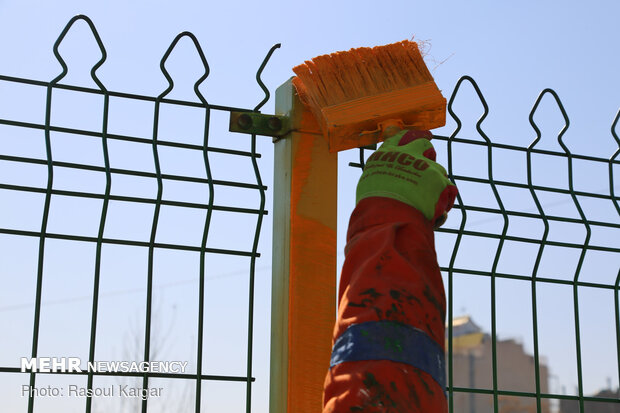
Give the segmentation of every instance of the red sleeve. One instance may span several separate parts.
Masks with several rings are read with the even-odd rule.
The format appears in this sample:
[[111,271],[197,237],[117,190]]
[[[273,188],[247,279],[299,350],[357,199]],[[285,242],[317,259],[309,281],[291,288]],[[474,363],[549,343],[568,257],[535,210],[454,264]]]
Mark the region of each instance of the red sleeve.
[[373,197],[361,200],[351,216],[347,237],[346,256],[340,280],[338,317],[334,328],[332,362],[324,384],[324,413],[377,412],[411,413],[416,412],[446,412],[444,348],[445,316],[445,294],[436,256],[432,225],[419,211],[401,202],[388,198]]

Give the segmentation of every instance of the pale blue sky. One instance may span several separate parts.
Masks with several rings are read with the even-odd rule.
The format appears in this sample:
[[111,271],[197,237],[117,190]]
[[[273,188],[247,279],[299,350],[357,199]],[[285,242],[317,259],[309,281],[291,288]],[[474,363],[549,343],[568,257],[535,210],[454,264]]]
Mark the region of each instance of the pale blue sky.
[[[538,93],[549,86],[559,94],[572,122],[563,140],[573,152],[609,158],[617,147],[609,130],[620,103],[619,3],[614,1],[468,1],[387,1],[382,4],[369,1],[265,1],[261,2],[165,1],[58,1],[0,0],[0,74],[48,81],[61,72],[51,47],[70,17],[84,13],[92,19],[106,47],[108,60],[96,73],[109,90],[157,96],[167,86],[158,64],[171,41],[180,31],[192,31],[200,42],[212,71],[201,89],[211,104],[253,108],[264,96],[254,79],[259,64],[271,46],[281,42],[262,75],[273,97],[262,109],[266,114],[274,112],[273,91],[292,75],[291,67],[319,54],[361,46],[374,46],[412,38],[431,43],[427,62],[447,98],[462,75],[471,75],[478,83],[491,109],[482,129],[495,141],[525,146],[536,137],[527,119]],[[144,298],[144,251],[133,254],[126,250],[110,248],[111,264],[103,290],[108,294],[101,304],[110,310],[100,327],[112,337],[101,357],[121,357],[124,333],[117,323],[122,317],[124,326],[144,322],[122,314],[138,313]],[[573,394],[576,383],[572,337],[572,290],[541,288],[541,329],[541,351],[548,360],[555,378],[549,390]],[[584,354],[584,387],[587,394],[606,386],[608,376],[616,388],[618,376],[613,325],[612,295],[596,291],[583,291],[584,345],[592,346]],[[170,359],[194,357],[191,345],[196,309],[182,298],[195,293],[196,262],[190,257],[172,253],[161,256],[158,296],[164,313],[162,324],[190,325],[167,344]],[[69,304],[49,305],[50,326],[61,325],[66,314],[72,313],[83,328],[88,328],[92,274],[92,250],[64,251],[59,244],[57,263],[50,259],[49,272],[60,275],[58,284],[51,284],[43,300],[77,298]],[[254,412],[266,412],[268,379],[271,214],[264,222],[258,263],[256,299]],[[245,324],[243,307],[206,325],[214,337],[206,361],[216,374],[244,374]],[[531,349],[531,306],[527,298],[530,286],[499,283],[498,331],[501,337],[519,337]],[[89,84],[87,74],[100,55],[82,23],[72,31],[61,49],[71,69],[65,83]],[[488,281],[463,277],[455,281],[455,313],[470,312],[485,329],[490,329]],[[217,314],[226,303],[217,292],[244,285],[247,260],[212,261],[209,277],[210,311]],[[201,74],[200,64],[188,42],[181,42],[167,66],[176,83],[173,96],[195,100],[190,87]],[[12,263],[0,271],[0,283],[13,287],[0,295],[0,308],[31,302],[32,281],[11,281],[35,267],[7,256],[0,259]],[[341,154],[339,189],[339,248],[341,252],[348,217],[353,207],[355,183],[360,171],[345,166],[358,155],[353,152]],[[0,327],[22,325],[9,350],[0,341],[0,360],[6,365],[23,345],[29,355],[30,311],[0,312]],[[27,117],[42,111],[41,103],[31,107],[31,97],[0,83],[0,117]],[[474,124],[483,111],[467,84],[454,105],[464,122],[460,137],[475,137]],[[563,122],[548,96],[536,116],[544,135],[539,146],[560,149],[554,140]],[[69,231],[96,231],[100,206],[82,204],[69,223],[59,211],[55,225]],[[210,408],[243,407],[243,386],[215,385],[208,392]],[[119,129],[135,134],[147,132],[152,109],[136,107],[129,112],[115,114]],[[618,257],[590,255],[587,277],[609,284],[620,264]],[[149,227],[149,214],[137,209],[107,228],[120,236]],[[271,211],[273,160],[270,138],[260,138],[259,147],[262,178],[268,187],[267,209]],[[247,138],[225,133],[227,120],[220,114],[213,114],[213,142],[247,150]],[[88,126],[98,118],[88,111],[88,102],[58,110],[56,121]],[[0,205],[12,220],[35,229],[40,225],[39,209],[23,207],[18,211]],[[595,192],[608,193],[605,170],[585,173],[576,183]],[[247,236],[223,227],[214,228],[225,248],[248,243]],[[543,263],[553,272],[571,271],[575,259],[560,252]],[[69,141],[55,150],[67,160],[84,160],[89,148],[73,149]],[[222,203],[256,205],[256,198],[231,192],[219,195]],[[597,204],[588,209],[589,214],[618,223],[616,211]],[[195,236],[191,217],[179,228],[169,225],[169,237]],[[191,162],[170,154],[168,168],[192,174]],[[521,176],[523,164],[499,163],[497,174]],[[551,184],[558,175],[555,164],[540,165],[540,179]],[[501,220],[471,219],[480,230],[501,231]],[[86,337],[69,332],[70,350],[83,355]],[[617,233],[596,234],[598,244],[618,247]],[[583,230],[558,227],[557,236],[583,240]],[[463,266],[485,265],[472,256],[486,247],[474,243]],[[185,116],[183,134],[193,134],[192,114],[169,113],[170,118]],[[59,350],[66,344],[49,329],[48,351]],[[524,251],[515,251],[500,265],[516,268]],[[149,162],[148,155],[127,159],[115,158],[135,167]],[[193,188],[174,188],[181,197],[202,199]],[[570,213],[560,199],[546,200],[559,214]],[[34,185],[42,185],[34,170],[19,177]],[[99,178],[80,177],[66,185],[91,185]],[[252,180],[251,170],[242,170],[228,179]],[[486,195],[462,185],[461,193],[481,199]],[[453,119],[436,133],[447,136],[455,129]],[[445,144],[438,143],[439,162],[445,162]],[[22,241],[24,250],[36,251],[34,242]],[[170,122],[169,136],[179,133]],[[3,149],[28,151],[6,144]],[[150,196],[149,186],[142,186],[145,196]],[[73,280],[67,289],[63,277]],[[216,338],[223,329],[227,338]],[[449,259],[439,251],[440,261]],[[596,336],[605,344],[597,347]]]

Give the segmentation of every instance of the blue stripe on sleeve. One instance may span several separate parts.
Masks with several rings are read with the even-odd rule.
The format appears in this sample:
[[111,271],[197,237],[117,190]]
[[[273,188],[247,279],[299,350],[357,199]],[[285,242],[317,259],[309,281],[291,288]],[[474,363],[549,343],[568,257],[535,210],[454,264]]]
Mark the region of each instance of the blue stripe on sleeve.
[[351,325],[336,341],[332,350],[330,367],[346,361],[387,360],[404,363],[410,365],[426,372],[444,389],[446,384],[445,355],[441,347],[423,331],[408,325],[391,321],[375,321]]

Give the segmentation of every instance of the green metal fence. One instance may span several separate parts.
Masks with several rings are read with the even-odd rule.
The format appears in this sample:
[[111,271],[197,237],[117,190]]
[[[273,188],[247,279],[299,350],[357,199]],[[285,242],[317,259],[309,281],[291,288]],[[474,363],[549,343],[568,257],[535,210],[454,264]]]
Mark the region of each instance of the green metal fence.
[[[451,411],[472,413],[476,411],[509,412],[550,411],[549,400],[556,400],[555,410],[562,401],[562,411],[608,412],[620,410],[620,396],[611,389],[603,396],[586,395],[584,391],[582,329],[596,320],[580,311],[585,288],[608,292],[608,315],[615,314],[613,322],[603,328],[614,332],[614,342],[606,343],[608,348],[615,348],[614,359],[602,359],[599,363],[609,365],[620,363],[620,326],[619,291],[620,215],[619,198],[615,192],[614,169],[620,166],[619,148],[608,158],[573,154],[562,139],[569,126],[569,118],[557,93],[547,88],[537,98],[530,112],[529,121],[537,137],[527,147],[493,142],[481,127],[489,112],[489,107],[477,83],[470,76],[463,76],[457,83],[448,103],[448,111],[456,123],[456,128],[450,136],[434,136],[435,146],[442,149],[447,159],[447,169],[450,177],[461,190],[447,225],[437,231],[437,239],[450,238],[450,243],[437,243],[440,265],[445,277],[448,303],[447,338],[448,360],[453,360],[453,320],[456,315],[454,297],[464,285],[455,286],[455,281],[470,276],[468,280],[484,279],[489,289],[481,292],[480,296],[491,295],[486,310],[490,317],[491,363],[489,386],[455,382],[454,362],[448,365],[448,391]],[[578,390],[572,395],[541,390],[548,387],[541,377],[542,356],[539,346],[540,327],[539,314],[541,286],[549,286],[556,290],[564,286],[571,286],[573,314],[566,315],[574,319],[573,331]],[[497,382],[503,373],[498,366],[498,327],[497,312],[499,303],[496,284],[502,280],[515,280],[528,286],[530,296],[524,313],[530,313],[534,364],[531,391],[515,391]],[[556,138],[561,150],[540,149],[541,131],[534,118],[544,97],[554,100],[565,123]],[[475,125],[478,137],[466,138],[460,136],[462,122],[454,109],[454,102],[464,84],[470,85],[482,104],[484,112]],[[533,254],[516,257],[529,262],[531,270],[499,269],[500,260],[510,253],[505,248],[509,241],[517,252],[533,245]],[[572,268],[556,262],[555,273],[540,268],[544,255],[551,247],[563,254],[573,253],[578,256]],[[493,240],[487,256],[489,267],[484,270],[473,268],[474,263],[459,265],[458,260],[475,249],[485,248],[484,240]],[[581,241],[550,235],[550,228],[555,223],[570,223],[582,229]],[[600,271],[609,275],[606,279],[585,280],[593,268],[584,269],[585,259],[596,253],[604,254],[609,260],[596,263]],[[553,213],[542,200],[547,193],[565,198],[558,202],[573,205],[576,214]],[[491,230],[470,230],[468,217],[476,213],[502,224]],[[455,166],[455,158],[464,153],[470,163],[479,164],[481,173],[460,173]],[[455,396],[462,393],[488,399],[488,409],[481,410],[481,404],[461,405],[455,401]],[[607,203],[607,214],[598,214],[596,219],[588,217],[593,211],[582,206],[591,200]],[[536,156],[543,164],[552,159],[562,159],[567,169],[534,169]],[[564,173],[565,185],[536,184],[542,174],[559,175]],[[503,162],[513,162],[514,172],[507,174],[506,180],[493,177]],[[490,193],[491,203],[478,199],[470,183],[485,187]],[[510,406],[502,401],[522,399],[535,400],[535,405],[530,408]],[[582,190],[576,188],[575,182],[579,174],[589,174],[590,189]],[[532,211],[509,206],[519,202],[514,198],[529,198],[535,207]],[[613,120],[609,138],[620,144],[616,129],[620,116],[619,111]],[[349,166],[362,167],[373,147],[360,149],[360,161]],[[592,243],[592,233],[598,229],[609,230],[609,235]],[[512,235],[509,230],[514,226],[526,226],[525,234]],[[542,227],[541,231],[523,224],[523,218]],[[524,175],[516,171],[518,164],[525,167]],[[505,189],[511,189],[513,193],[501,195]],[[582,168],[576,173],[577,161]],[[620,375],[620,366],[613,369]],[[477,147],[478,152],[468,152]]]
[[[39,123],[0,118],[0,139],[11,140],[13,131],[26,130],[39,132],[45,148],[43,157],[0,154],[0,166],[30,165],[45,168],[46,180],[41,186],[13,183],[13,176],[0,176],[0,202],[8,202],[15,193],[36,194],[42,198],[42,218],[38,230],[2,225],[0,235],[7,243],[19,239],[37,239],[36,272],[30,357],[39,356],[39,336],[43,315],[42,297],[46,276],[46,252],[51,239],[93,245],[95,253],[89,333],[88,361],[96,360],[101,269],[106,245],[145,248],[147,256],[143,360],[150,360],[153,318],[153,281],[158,250],[180,251],[199,254],[198,307],[194,372],[182,374],[166,373],[59,373],[86,376],[86,386],[92,389],[98,376],[138,377],[145,389],[158,379],[178,379],[192,382],[194,411],[204,409],[201,394],[205,382],[238,382],[245,385],[245,411],[251,412],[253,374],[254,282],[258,245],[265,209],[265,191],[257,161],[256,136],[251,134],[248,151],[210,145],[210,120],[213,112],[260,111],[270,94],[259,76],[278,44],[270,50],[258,70],[256,78],[266,97],[252,109],[219,106],[207,102],[198,88],[210,73],[207,62],[196,37],[186,31],[176,37],[161,60],[161,68],[169,87],[156,97],[109,91],[95,74],[106,60],[106,51],[92,22],[86,16],[78,16],[69,22],[55,44],[53,52],[64,70],[51,83],[0,75],[0,83],[26,85],[45,91],[45,122]],[[437,234],[439,257],[448,295],[447,345],[449,361],[454,353],[453,320],[456,315],[454,304],[461,280],[484,280],[489,289],[478,293],[489,298],[491,358],[491,386],[467,386],[456,383],[453,363],[449,363],[448,390],[451,411],[469,412],[468,408],[454,403],[456,395],[465,394],[489,398],[491,412],[510,411],[504,404],[506,396],[535,400],[534,412],[549,412],[548,400],[564,400],[578,404],[578,412],[591,411],[590,403],[604,403],[617,407],[620,401],[617,397],[590,396],[584,391],[583,328],[591,321],[583,314],[583,291],[588,288],[613,294],[614,323],[607,328],[614,331],[616,359],[608,362],[620,365],[620,274],[618,270],[620,215],[619,199],[614,190],[614,168],[620,167],[619,148],[608,158],[573,154],[563,142],[563,136],[569,125],[569,118],[556,92],[546,88],[537,99],[530,114],[530,123],[537,136],[527,147],[493,142],[484,132],[481,125],[488,113],[488,106],[478,86],[472,78],[466,76],[458,80],[447,109],[458,126],[450,136],[435,136],[436,146],[446,154],[448,172],[461,191],[449,221]],[[221,256],[244,257],[247,261],[247,315],[246,370],[244,375],[207,375],[203,369],[205,322],[205,281],[210,258]],[[515,391],[502,385],[498,348],[498,286],[504,279],[526,284],[529,291],[526,312],[531,321],[534,370],[532,391]],[[547,391],[541,372],[544,357],[540,349],[540,289],[547,286],[572,288],[572,329],[577,377],[576,395]],[[77,87],[61,83],[68,69],[58,49],[69,29],[78,19],[88,23],[103,55],[92,69],[91,76],[98,88]],[[174,84],[164,65],[167,59],[181,38],[189,38],[197,48],[205,72],[193,86],[198,102],[174,100],[167,97]],[[96,236],[50,231],[49,223],[53,201],[62,198],[89,199],[101,202]],[[103,106],[101,129],[93,130],[55,125],[55,93],[69,91],[100,98]],[[191,144],[159,138],[158,131],[161,105],[193,108],[203,112],[203,142]],[[106,236],[109,207],[116,202],[145,205],[153,208],[149,237],[144,240]],[[152,136],[136,136],[108,133],[108,117],[113,98],[152,104]],[[203,211],[200,242],[195,244],[158,241],[161,208]],[[233,217],[252,216],[255,224],[246,230],[253,234],[249,247],[243,250],[213,247],[210,230],[217,212],[231,213]],[[99,142],[103,161],[101,165],[54,160],[52,147],[56,136],[73,135]],[[475,127],[479,137],[473,139],[460,137],[461,121],[454,110],[454,101],[464,83],[470,83],[485,108]],[[534,118],[540,103],[545,96],[556,101],[566,124],[556,137],[561,150],[540,149],[541,132]],[[127,142],[148,148],[153,158],[153,171],[113,167],[108,149],[113,142]],[[160,164],[161,148],[174,148],[196,154],[203,160],[203,172],[197,176],[164,173]],[[104,192],[60,189],[55,186],[55,176],[63,170],[77,170],[97,173],[105,178]],[[212,165],[214,159],[242,159],[250,163],[254,174],[253,183],[217,178]],[[536,160],[559,159],[566,163],[567,186],[537,183]],[[156,183],[156,196],[119,195],[114,193],[114,184],[124,177],[135,177]],[[510,243],[513,249],[534,247],[530,271],[501,270]],[[185,201],[166,196],[165,188],[174,183],[198,184],[208,196],[206,201]],[[551,249],[577,255],[575,267],[567,273],[559,262],[557,268],[563,275],[550,274],[543,266],[546,254]],[[257,195],[258,202],[252,207],[216,204],[217,195],[228,188],[238,189]],[[492,240],[489,269],[480,269],[471,262],[461,260],[466,251],[481,249],[485,240]],[[521,177],[496,178],[506,153],[518,156],[526,173]],[[487,172],[483,175],[458,172],[458,154],[481,149],[474,161]],[[606,191],[582,190],[575,183],[581,173],[576,164],[594,169],[592,180],[606,183]],[[605,260],[597,267],[601,272],[614,273],[613,281],[589,279],[586,264],[593,254],[604,254]],[[585,233],[581,241],[552,236],[552,228],[558,222],[581,227]],[[576,210],[576,215],[552,212],[544,199],[549,194],[563,197]],[[469,227],[472,214],[501,222],[499,230],[476,230]],[[613,212],[593,220],[584,206],[590,201],[607,203]],[[491,193],[492,203],[470,201],[468,184],[479,185]],[[516,197],[527,198],[536,206],[532,211],[510,206],[516,198],[503,193],[506,189],[517,191]],[[515,235],[510,230],[522,226],[527,230],[533,222],[543,231]],[[14,365],[0,366],[0,374],[24,374]],[[46,373],[28,373],[28,384],[33,387]],[[620,145],[616,130],[620,111],[611,124],[611,137]],[[34,412],[37,396],[27,396],[27,412]],[[360,150],[360,163],[351,165],[362,167],[369,148]],[[610,231],[611,235],[593,240],[598,229]],[[140,411],[149,411],[149,400],[141,400]],[[86,412],[94,411],[91,398],[86,398]],[[2,333],[2,340],[12,340],[11,331]]]
[[[28,230],[5,223],[0,230],[0,235],[9,243],[21,238],[38,239],[36,286],[33,314],[31,349],[24,349],[24,357],[51,356],[39,352],[39,333],[42,326],[42,295],[46,278],[50,276],[46,262],[50,257],[46,249],[51,239],[94,245],[96,249],[94,266],[88,361],[94,362],[98,342],[98,314],[103,251],[106,246],[136,247],[148,250],[143,350],[143,361],[152,360],[152,327],[154,322],[153,295],[153,280],[158,252],[168,250],[199,254],[198,303],[194,373],[78,372],[60,373],[67,375],[87,375],[87,388],[92,389],[97,376],[128,376],[141,378],[141,387],[148,389],[154,379],[177,379],[195,382],[195,411],[201,411],[201,391],[205,382],[237,382],[246,384],[245,411],[251,412],[253,365],[254,281],[258,246],[265,209],[265,192],[267,188],[263,183],[257,162],[261,155],[256,152],[256,135],[250,135],[248,150],[236,150],[213,146],[210,142],[210,119],[212,112],[259,111],[269,98],[269,92],[261,80],[261,73],[278,44],[268,52],[256,75],[257,82],[265,94],[264,99],[251,109],[227,107],[208,103],[198,88],[209,74],[209,67],[198,40],[192,33],[184,32],[175,38],[161,60],[161,70],[169,86],[156,97],[109,91],[97,76],[97,71],[106,61],[106,50],[91,20],[85,16],[76,16],[67,25],[54,45],[54,53],[62,67],[62,73],[49,82],[4,76],[0,76],[3,85],[28,85],[45,91],[45,123],[33,123],[9,119],[0,119],[0,139],[8,141],[20,130],[36,131],[45,143],[45,158],[0,154],[0,162],[7,172],[0,179],[0,203],[15,202],[13,195],[17,193],[41,194],[44,198],[40,230]],[[247,259],[245,286],[247,290],[247,325],[235,327],[247,329],[246,373],[242,375],[224,375],[206,374],[203,369],[205,326],[205,281],[209,266],[218,256],[243,257]],[[77,87],[61,83],[68,69],[57,48],[76,21],[87,23],[99,46],[102,57],[92,68],[91,76],[98,88]],[[178,42],[184,37],[192,41],[204,66],[204,74],[195,82],[194,89],[198,101],[183,101],[166,98],[175,84],[164,65]],[[85,236],[70,232],[52,232],[49,227],[52,202],[62,198],[100,200],[100,217],[96,236]],[[54,117],[57,105],[55,98],[61,90],[100,98],[103,106],[102,122],[100,130],[89,130],[56,125]],[[163,139],[158,136],[160,108],[164,105],[197,109],[202,112],[203,142],[195,144]],[[117,238],[106,236],[109,209],[112,203],[143,205],[151,207],[153,212],[148,239]],[[109,112],[114,99],[152,104],[152,136],[134,136],[114,134],[108,131]],[[201,211],[204,215],[199,243],[184,242],[172,243],[158,241],[161,210],[168,207],[186,211]],[[242,250],[213,247],[209,237],[214,213],[227,212],[233,217],[253,216],[254,225],[244,229],[253,236],[247,249]],[[55,160],[53,146],[62,135],[74,136],[99,142],[103,165]],[[140,168],[119,168],[112,165],[109,146],[113,142],[128,142],[148,149],[152,154],[154,170],[145,171]],[[204,169],[194,176],[165,173],[160,164],[161,148],[175,148],[201,157]],[[105,178],[105,191],[101,192],[58,189],[54,177],[66,170],[94,172]],[[250,165],[254,173],[253,181],[241,182],[213,177],[225,175],[225,171],[213,170],[213,158],[226,162],[230,159],[240,159]],[[137,188],[130,188],[128,195],[115,194],[114,187],[124,177],[135,177],[156,184],[156,195],[152,197],[133,195]],[[37,186],[11,183],[19,173],[19,164],[46,167],[47,175],[45,185]],[[208,199],[190,202],[166,196],[165,189],[176,183],[195,184]],[[218,204],[215,199],[228,188],[254,194],[257,200],[254,207]],[[16,360],[10,365],[0,366],[0,374],[17,374],[21,372]],[[47,373],[30,372],[28,382],[33,388]],[[32,413],[39,398],[29,393],[27,411]],[[6,343],[16,339],[10,331],[2,331],[2,340]],[[87,397],[86,412],[94,411],[92,404],[93,398]],[[143,399],[139,411],[147,412],[149,400]]]

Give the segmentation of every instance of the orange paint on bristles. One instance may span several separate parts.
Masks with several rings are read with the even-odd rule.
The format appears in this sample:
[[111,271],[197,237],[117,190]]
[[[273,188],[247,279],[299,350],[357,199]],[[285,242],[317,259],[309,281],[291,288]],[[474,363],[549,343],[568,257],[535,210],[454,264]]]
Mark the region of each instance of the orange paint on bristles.
[[409,41],[370,48],[364,47],[317,57],[293,68],[297,76],[292,81],[302,102],[308,106],[316,118],[329,143],[329,150],[333,152],[368,145],[383,140],[378,123],[393,119],[401,120],[408,128],[431,129],[445,125],[446,99],[442,96],[422,58],[417,43]]

